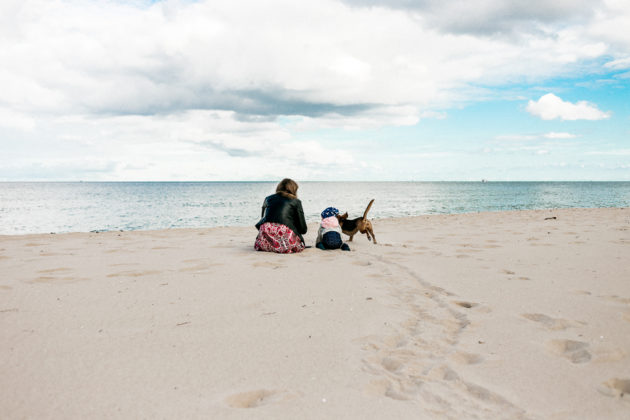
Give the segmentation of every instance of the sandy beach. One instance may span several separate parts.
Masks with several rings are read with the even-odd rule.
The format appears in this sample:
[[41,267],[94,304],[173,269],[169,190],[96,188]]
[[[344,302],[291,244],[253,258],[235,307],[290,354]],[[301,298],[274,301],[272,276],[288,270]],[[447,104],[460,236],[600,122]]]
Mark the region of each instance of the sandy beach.
[[[356,236],[349,252],[308,249],[296,256],[254,252],[255,227],[0,236],[0,417],[9,419],[150,418],[390,419],[480,418],[487,419],[628,419],[630,415],[630,209],[572,209],[429,216],[373,220],[378,245],[368,242],[364,235]],[[306,245],[315,245],[316,225],[310,224]]]

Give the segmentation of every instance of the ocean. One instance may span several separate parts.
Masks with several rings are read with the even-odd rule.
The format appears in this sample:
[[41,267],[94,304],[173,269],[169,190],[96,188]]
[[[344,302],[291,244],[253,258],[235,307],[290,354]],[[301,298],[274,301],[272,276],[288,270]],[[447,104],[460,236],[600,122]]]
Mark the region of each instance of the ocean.
[[[0,235],[121,230],[147,230],[177,228],[202,228],[222,226],[252,226],[259,220],[263,198],[275,192],[276,182],[0,182]],[[301,182],[298,195],[302,201],[307,222],[319,221],[321,210],[332,205],[354,217],[361,216],[371,198],[376,200],[368,216],[372,219],[437,214],[533,209],[561,208],[630,207],[630,182]]]

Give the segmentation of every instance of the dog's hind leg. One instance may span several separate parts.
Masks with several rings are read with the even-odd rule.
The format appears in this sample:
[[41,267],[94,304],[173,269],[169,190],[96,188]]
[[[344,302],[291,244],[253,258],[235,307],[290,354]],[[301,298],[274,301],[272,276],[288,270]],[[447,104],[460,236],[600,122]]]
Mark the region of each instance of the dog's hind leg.
[[368,239],[370,239],[370,235],[371,233],[373,243],[376,244],[377,244],[375,236],[373,231],[371,227],[368,227]]

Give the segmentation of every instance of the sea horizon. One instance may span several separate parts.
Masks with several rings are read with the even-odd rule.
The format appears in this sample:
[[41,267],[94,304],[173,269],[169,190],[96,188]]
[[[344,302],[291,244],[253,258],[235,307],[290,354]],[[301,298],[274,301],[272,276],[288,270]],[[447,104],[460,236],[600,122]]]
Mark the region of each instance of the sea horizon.
[[[466,180],[302,180],[296,179],[297,184],[306,183],[630,183],[630,180],[512,180],[490,179]],[[0,184],[38,183],[44,184],[47,183],[274,183],[278,183],[280,178],[271,180],[0,180]]]

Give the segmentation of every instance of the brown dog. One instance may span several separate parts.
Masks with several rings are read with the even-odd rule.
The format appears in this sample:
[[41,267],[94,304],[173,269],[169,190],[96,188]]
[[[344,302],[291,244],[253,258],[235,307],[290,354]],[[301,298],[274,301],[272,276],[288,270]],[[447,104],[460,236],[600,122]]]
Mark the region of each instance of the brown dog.
[[348,220],[348,214],[347,212],[342,215],[337,215],[337,217],[343,233],[349,236],[349,241],[352,241],[353,237],[357,232],[364,233],[367,235],[368,240],[372,240],[375,245],[376,241],[371,222],[366,217],[375,199],[372,199],[369,203],[362,217],[354,219]]

